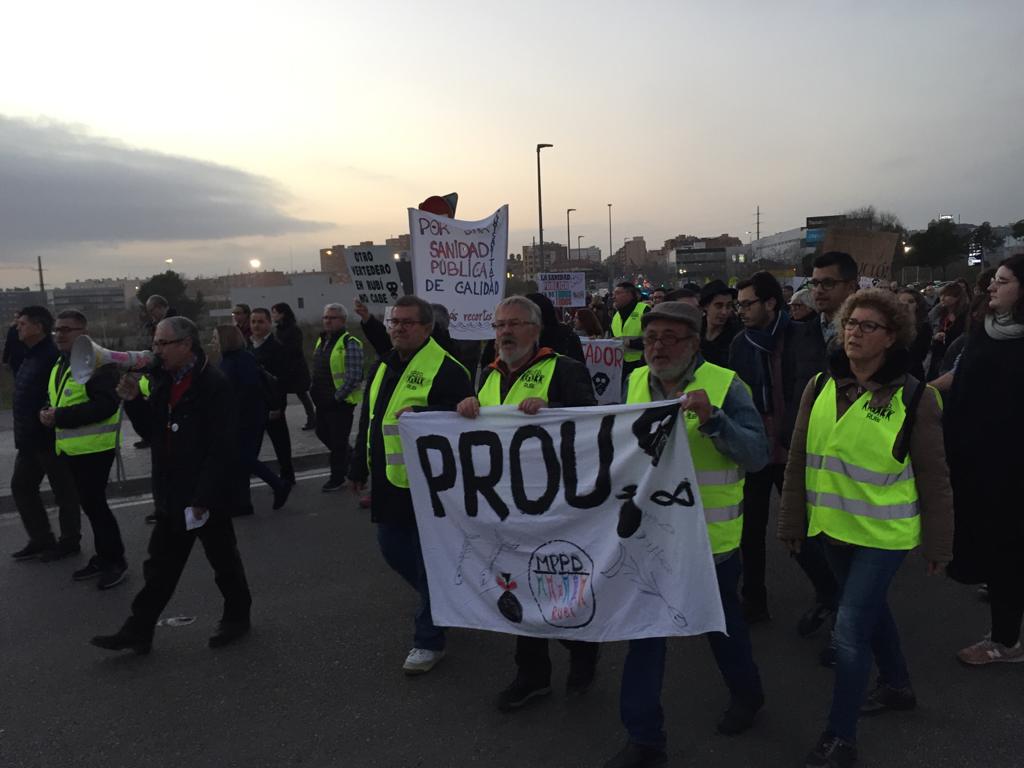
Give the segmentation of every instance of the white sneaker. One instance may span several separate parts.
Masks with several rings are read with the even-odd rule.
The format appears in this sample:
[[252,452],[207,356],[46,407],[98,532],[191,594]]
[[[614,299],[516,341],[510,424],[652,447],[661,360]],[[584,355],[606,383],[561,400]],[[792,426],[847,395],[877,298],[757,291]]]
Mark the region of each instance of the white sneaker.
[[404,672],[408,675],[415,675],[424,674],[430,671],[445,655],[445,650],[436,651],[427,649],[413,648],[409,653],[403,665]]

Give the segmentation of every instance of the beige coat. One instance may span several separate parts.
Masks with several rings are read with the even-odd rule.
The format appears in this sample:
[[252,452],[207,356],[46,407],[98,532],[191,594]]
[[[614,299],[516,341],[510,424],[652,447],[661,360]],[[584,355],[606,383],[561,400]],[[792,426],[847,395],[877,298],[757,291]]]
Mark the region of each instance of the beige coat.
[[[953,524],[952,494],[944,448],[941,412],[938,393],[931,386],[921,397],[911,438],[909,454],[917,484],[922,531],[921,552],[927,560],[945,564],[952,560]],[[814,399],[815,382],[813,378],[804,390],[798,412],[785,474],[778,525],[778,538],[785,540],[801,540],[806,538],[808,527],[805,478],[807,430]],[[884,384],[872,381],[863,389],[855,378],[836,378],[837,418],[841,417],[854,402],[867,390],[872,392],[871,408],[884,408],[905,380],[904,374]]]

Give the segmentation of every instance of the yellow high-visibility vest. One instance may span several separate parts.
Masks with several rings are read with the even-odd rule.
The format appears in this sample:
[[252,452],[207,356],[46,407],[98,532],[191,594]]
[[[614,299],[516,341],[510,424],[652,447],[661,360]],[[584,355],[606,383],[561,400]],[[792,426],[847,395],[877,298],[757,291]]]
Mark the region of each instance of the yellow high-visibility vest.
[[516,379],[503,400],[500,393],[501,387],[501,372],[492,369],[478,395],[480,406],[494,406],[504,404],[518,404],[527,398],[536,397],[548,401],[548,392],[558,356],[553,355],[533,364]]
[[[468,371],[441,347],[432,337],[410,360],[386,407],[381,423],[386,466],[385,471],[388,481],[397,487],[408,488],[409,484],[398,427],[397,412],[407,407],[425,406],[435,377],[446,358],[456,362],[469,377]],[[369,427],[367,431],[367,465],[370,466],[372,457],[370,446],[377,399],[387,366],[382,362],[378,367],[369,390]]]
[[[742,534],[742,509],[744,473],[734,461],[717,450],[711,439],[700,433],[697,415],[687,411],[685,418],[688,441],[695,469],[712,551],[714,555],[729,552],[739,547]],[[694,379],[683,391],[705,390],[711,405],[721,409],[735,375],[734,371],[704,361],[696,370]],[[627,403],[651,402],[648,366],[642,366],[631,373],[627,394]]]
[[837,421],[836,384],[830,377],[813,404],[807,430],[805,480],[809,523],[808,537],[823,532],[834,539],[861,546],[891,550],[909,550],[920,544],[921,532],[916,481],[909,453],[900,461],[893,456],[893,449],[906,417],[906,407],[901,386],[882,410],[869,408],[872,392],[864,392]]
[[[110,417],[98,422],[74,428],[55,428],[57,455],[82,455],[116,449],[119,438],[119,414],[117,410]],[[58,375],[62,360],[58,360],[51,370],[48,387],[50,405],[55,409],[73,406],[90,401],[85,386],[72,379],[70,366],[68,365],[58,382]]]
[[[612,336],[617,337],[638,337],[642,335],[642,318],[644,313],[649,311],[650,307],[642,302],[638,302],[624,324],[619,312],[615,311],[612,322]],[[624,348],[624,361],[628,363],[639,361],[643,355],[642,351],[628,348]]]
[[[353,340],[362,348],[362,342],[357,338],[344,331],[336,342],[331,351],[329,361],[333,385],[336,391],[342,386],[345,376],[345,347],[348,340]],[[345,398],[345,402],[354,405],[360,403],[363,398],[363,390],[360,386],[355,389]],[[318,350],[321,345],[321,338],[317,338],[314,349]]]

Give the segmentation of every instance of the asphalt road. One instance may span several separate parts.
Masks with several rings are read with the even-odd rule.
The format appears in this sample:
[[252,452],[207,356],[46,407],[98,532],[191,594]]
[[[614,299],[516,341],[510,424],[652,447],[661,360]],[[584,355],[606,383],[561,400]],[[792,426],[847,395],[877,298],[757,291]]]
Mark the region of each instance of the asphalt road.
[[[152,655],[110,654],[87,645],[88,637],[118,628],[141,581],[141,563],[150,528],[143,523],[147,503],[117,509],[130,559],[131,579],[107,594],[69,578],[84,559],[47,564],[0,559],[0,768],[89,768],[319,766],[486,766],[490,768],[600,766],[624,741],[616,705],[625,643],[604,646],[598,680],[585,697],[565,698],[566,653],[553,643],[555,693],[531,708],[507,716],[495,711],[492,697],[513,677],[512,640],[508,636],[458,629],[450,631],[448,656],[431,674],[410,680],[400,670],[410,643],[414,594],[381,560],[368,516],[348,493],[323,495],[318,476],[302,479],[286,509],[273,514],[267,489],[253,490],[258,514],[235,525],[254,596],[254,632],[239,645],[212,652],[205,643],[220,613],[220,597],[199,546],[164,617],[195,616],[192,625],[158,628]],[[915,712],[887,714],[861,724],[861,766],[1003,767],[1024,765],[1024,664],[966,670],[954,660],[954,651],[987,631],[987,611],[970,589],[924,575],[923,561],[913,553],[898,576],[891,595],[920,704]],[[810,600],[809,587],[778,545],[770,547],[773,622],[754,627],[754,647],[766,688],[767,704],[753,730],[737,738],[721,737],[713,729],[727,696],[704,639],[672,639],[664,695],[672,766],[797,766],[822,729],[831,691],[831,673],[815,663],[823,638],[800,640],[793,627]],[[24,534],[16,516],[0,516],[0,551],[20,548]]]

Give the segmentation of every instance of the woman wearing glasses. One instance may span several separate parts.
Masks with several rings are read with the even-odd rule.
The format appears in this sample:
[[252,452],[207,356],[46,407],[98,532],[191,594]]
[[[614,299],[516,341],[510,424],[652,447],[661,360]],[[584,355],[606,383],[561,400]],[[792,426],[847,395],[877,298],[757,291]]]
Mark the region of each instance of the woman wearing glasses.
[[[847,767],[856,761],[856,726],[858,716],[913,708],[916,704],[896,625],[887,603],[888,587],[909,551],[920,545],[929,573],[939,574],[952,555],[953,521],[952,498],[943,445],[940,400],[936,391],[907,375],[908,348],[916,333],[913,315],[889,290],[869,289],[854,294],[843,303],[834,320],[840,344],[830,356],[828,372],[813,378],[804,391],[795,427],[784,484],[778,535],[791,551],[798,551],[807,537],[823,536],[827,558],[841,588],[835,631],[837,662],[832,704],[824,734],[805,762],[807,766]],[[873,661],[878,665],[878,686],[865,698]]]

